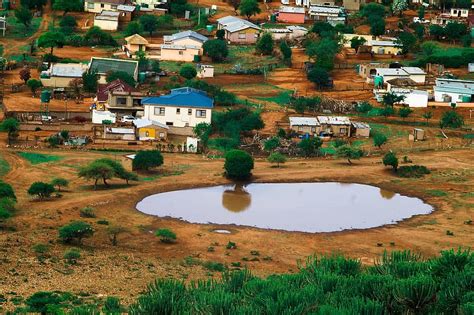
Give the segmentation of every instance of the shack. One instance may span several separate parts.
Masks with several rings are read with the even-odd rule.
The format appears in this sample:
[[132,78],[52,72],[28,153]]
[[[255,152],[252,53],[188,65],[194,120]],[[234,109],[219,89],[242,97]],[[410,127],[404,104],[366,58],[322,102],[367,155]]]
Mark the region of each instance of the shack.
[[335,137],[351,137],[351,122],[348,117],[338,116],[318,116],[317,118],[321,126],[321,131],[325,132]]
[[307,134],[312,135],[319,134],[321,125],[320,124],[317,118],[313,117],[290,117],[289,119],[290,125],[290,129],[295,132],[299,134]]
[[370,137],[370,131],[371,129],[369,124],[362,122],[352,122],[351,125],[351,132],[352,136],[357,137],[362,137],[366,138]]

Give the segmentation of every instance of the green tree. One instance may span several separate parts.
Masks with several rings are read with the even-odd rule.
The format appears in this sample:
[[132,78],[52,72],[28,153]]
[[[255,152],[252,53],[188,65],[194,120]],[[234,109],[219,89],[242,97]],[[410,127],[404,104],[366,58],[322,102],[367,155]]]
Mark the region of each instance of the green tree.
[[23,24],[27,29],[30,27],[33,16],[31,12],[28,8],[24,6],[20,6],[20,8],[16,9],[15,12],[15,17],[19,23]]
[[68,15],[62,17],[59,23],[59,25],[61,28],[61,32],[68,35],[74,33],[75,29],[77,26],[77,22],[75,17],[73,16]]
[[420,42],[421,41],[422,41],[424,37],[425,29],[424,25],[420,23],[415,23],[414,27],[413,28],[415,32],[416,36]]
[[227,177],[234,179],[242,180],[247,179],[251,176],[251,172],[254,167],[254,162],[252,157],[247,152],[240,150],[231,150],[225,154],[225,161],[224,168],[226,172]]
[[472,43],[472,38],[471,34],[466,34],[461,37],[461,42],[464,48],[465,47],[471,47]]
[[66,40],[64,34],[60,32],[56,31],[48,31],[50,32],[43,33],[38,39],[38,47],[46,48],[50,48],[50,54],[53,55],[53,51],[55,47],[63,47],[66,42]]
[[272,152],[267,159],[268,161],[269,162],[273,164],[277,164],[278,169],[279,168],[281,163],[282,164],[285,163],[287,160],[286,156],[278,152]]
[[182,66],[179,73],[181,77],[182,77],[188,80],[195,78],[197,74],[197,71],[195,66],[191,64],[185,64],[187,65]]
[[408,32],[402,32],[396,41],[396,43],[400,45],[401,47],[402,54],[406,54],[413,51],[413,50],[416,45],[417,40],[415,36],[412,33]]
[[373,137],[373,142],[374,146],[378,147],[380,149],[382,145],[386,143],[388,140],[387,136],[381,133],[375,133],[375,135]]
[[19,128],[20,126],[18,121],[14,118],[8,118],[1,122],[0,125],[0,131],[7,132],[8,143],[10,146],[11,142],[11,139],[15,138],[18,134]]
[[445,31],[448,36],[448,38],[453,40],[453,43],[455,40],[459,40],[462,36],[467,34],[468,32],[467,25],[463,23],[461,23],[454,21],[456,22],[451,22],[447,23],[445,27]]
[[378,36],[383,35],[385,34],[385,30],[386,24],[384,19],[382,18],[376,17],[378,18],[373,18],[370,23],[370,31],[371,35]]
[[394,0],[392,4],[392,11],[394,14],[398,14],[401,18],[403,11],[408,9],[408,4],[407,0]]
[[67,179],[59,177],[57,177],[52,180],[50,184],[57,187],[58,191],[61,192],[61,188],[64,187],[68,187],[69,183],[69,181]]
[[49,198],[53,192],[55,192],[54,186],[48,183],[40,182],[34,182],[30,187],[27,192],[29,195],[36,196],[40,199],[42,199]]
[[156,150],[146,150],[142,151],[139,151],[136,155],[132,162],[132,169],[135,170],[140,170],[147,171],[151,168],[155,168],[160,166],[163,164],[164,160],[162,155],[160,151]]
[[372,2],[363,6],[361,12],[362,16],[367,17],[365,18],[370,19],[372,17],[379,17],[383,18],[385,15],[385,8],[383,5],[373,2]]
[[413,110],[408,107],[403,107],[399,109],[399,116],[404,119],[408,117],[413,111]]
[[10,199],[16,201],[17,199],[13,189],[11,185],[0,180],[0,200],[6,199]]
[[328,85],[330,81],[329,73],[323,68],[317,67],[315,67],[309,71],[307,75],[309,81],[313,82],[318,88],[319,89]]
[[150,38],[153,34],[153,32],[157,30],[159,25],[159,22],[157,16],[153,15],[145,14],[140,17],[140,23],[144,31],[148,32],[150,36]]
[[373,107],[369,102],[365,101],[360,103],[356,105],[356,111],[360,113],[366,113],[370,112],[373,108]]
[[65,15],[69,12],[74,11],[82,11],[83,9],[83,2],[80,0],[54,0],[53,5],[53,10],[58,11],[63,11],[63,15]]
[[426,118],[426,120],[427,125],[429,121],[433,116],[433,112],[429,111],[424,113],[423,114],[422,116],[425,120]]
[[94,27],[89,28],[85,35],[84,36],[83,42],[90,46],[96,46],[100,45],[105,46],[117,46],[117,43],[110,33],[105,32],[101,28],[97,26],[92,26]]
[[59,228],[59,238],[62,242],[66,243],[70,243],[75,242],[80,245],[82,244],[82,239],[93,236],[94,231],[91,225],[85,222],[81,221],[75,221]]
[[216,38],[220,40],[224,40],[225,35],[225,31],[224,29],[220,29],[216,31]]
[[130,36],[136,34],[140,34],[143,30],[142,26],[141,25],[138,21],[132,21],[128,23],[124,31],[125,36]]
[[170,2],[170,11],[173,15],[183,17],[185,12],[186,11],[190,11],[192,8],[193,7],[189,4],[188,4],[187,0],[175,0]]
[[429,27],[429,31],[430,35],[434,37],[437,41],[438,40],[442,37],[446,35],[446,31],[445,30],[442,26],[438,25],[434,24],[436,25],[430,25]]
[[80,168],[78,175],[83,178],[90,180],[94,180],[94,191],[97,187],[97,183],[101,178],[107,187],[108,185],[107,180],[112,179],[115,175],[115,171],[111,166],[104,162],[94,161],[88,165]]
[[203,122],[201,122],[194,127],[193,130],[194,135],[200,140],[200,143],[203,149],[203,150],[207,150],[209,138],[212,132],[212,128],[210,124]]
[[401,102],[405,99],[405,96],[401,95],[398,95],[392,92],[389,92],[383,96],[382,101],[385,106],[389,106],[393,108],[394,104]]
[[103,163],[109,166],[113,169],[113,173],[112,177],[116,177],[125,180],[127,185],[128,185],[130,180],[137,181],[139,177],[135,174],[126,170],[125,169],[120,162],[107,158],[103,158],[95,161],[95,162],[99,163]]
[[239,6],[240,15],[246,16],[248,20],[252,16],[260,13],[261,11],[258,4],[257,0],[242,0]]
[[425,41],[421,46],[422,51],[425,56],[431,56],[439,47],[437,43],[432,41]]
[[155,232],[155,235],[160,238],[160,241],[164,243],[174,243],[176,239],[177,238],[175,233],[169,229],[167,229],[163,228],[165,229],[160,229]]
[[283,40],[280,44],[279,48],[282,55],[283,61],[287,63],[287,64],[291,64],[292,51],[286,40]]
[[320,38],[326,38],[333,39],[335,35],[336,31],[335,29],[332,25],[327,22],[320,21],[316,21],[313,25],[311,31],[319,35]]
[[421,5],[418,10],[418,17],[420,20],[424,20],[425,16],[425,6]]
[[312,138],[307,138],[300,140],[302,141],[298,143],[298,148],[300,149],[303,156],[308,157],[316,155],[319,153],[319,150],[322,145],[322,140],[318,137],[314,137]]
[[336,157],[341,158],[345,158],[351,166],[352,164],[352,160],[356,159],[360,159],[363,155],[363,151],[361,149],[353,147],[350,145],[342,145],[336,149]]
[[391,151],[385,154],[382,160],[383,164],[386,166],[391,166],[395,172],[397,171],[399,162],[397,157],[395,153]]
[[277,137],[272,137],[265,141],[264,142],[264,150],[268,152],[274,151],[276,149],[280,146],[280,139]]
[[356,36],[357,37],[354,37],[350,40],[351,44],[351,48],[355,49],[356,51],[357,52],[360,46],[362,46],[366,43],[366,39],[365,38]]
[[28,307],[28,312],[34,312],[42,314],[40,315],[45,315],[50,313],[50,307],[53,306],[60,305],[63,300],[59,294],[55,292],[48,292],[40,291],[33,294],[25,300],[25,303]]
[[320,68],[323,68],[327,70],[332,70],[334,66],[334,60],[335,56],[340,50],[340,46],[338,42],[332,39],[324,38],[318,41],[312,42],[308,45],[306,49],[306,53],[311,59],[316,60],[315,65]]
[[106,82],[110,83],[111,82],[116,80],[119,79],[131,86],[133,86],[132,87],[136,85],[136,81],[135,81],[134,77],[127,72],[123,71],[111,71],[106,74]]
[[209,57],[215,62],[221,62],[226,59],[229,53],[227,44],[225,41],[216,39],[218,40],[210,40],[206,41],[203,45],[203,51],[204,55]]
[[116,225],[113,226],[111,226],[107,227],[107,234],[112,245],[112,246],[116,246],[118,243],[118,235],[129,231],[124,227]]
[[451,111],[444,112],[440,120],[440,127],[443,128],[459,128],[463,126],[464,122],[463,117],[454,110],[449,110]]
[[273,53],[274,45],[274,41],[271,34],[267,32],[265,32],[258,40],[256,44],[256,51],[262,54],[266,55],[270,55]]
[[30,89],[33,95],[33,97],[36,97],[36,92],[39,88],[43,86],[41,81],[36,79],[29,79],[27,83],[27,85]]
[[82,78],[83,87],[84,91],[90,93],[94,93],[97,91],[98,85],[99,76],[98,76],[97,72],[93,71],[88,71],[83,73]]

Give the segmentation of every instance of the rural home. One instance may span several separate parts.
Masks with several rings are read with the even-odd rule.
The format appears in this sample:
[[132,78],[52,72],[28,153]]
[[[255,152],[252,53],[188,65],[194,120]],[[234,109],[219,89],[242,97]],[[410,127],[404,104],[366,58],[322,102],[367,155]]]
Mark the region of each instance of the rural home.
[[469,102],[474,100],[474,80],[467,80],[451,79],[437,78],[434,88],[434,97],[436,102],[450,102],[448,103]]
[[244,44],[255,44],[258,38],[261,28],[254,24],[246,20],[237,17],[231,16],[227,16],[217,20],[217,28],[218,30],[222,29],[226,32],[224,37],[229,43]]
[[197,77],[200,78],[210,78],[214,77],[214,66],[210,65],[199,64],[195,67],[197,67]]
[[418,83],[413,80],[410,78],[394,78],[396,79],[391,79],[385,82],[387,87],[386,89],[388,93],[389,92],[390,92],[392,88],[406,88],[404,89],[411,88],[416,88],[418,84]]
[[469,14],[469,9],[459,8],[451,8],[450,11],[450,16],[453,17],[464,18],[468,18]]
[[347,48],[350,48],[351,46],[351,40],[356,37],[365,39],[365,45],[369,45],[370,47],[370,43],[373,39],[374,41],[375,36],[371,35],[352,34],[342,34],[343,38],[343,46]]
[[401,53],[401,45],[391,40],[371,40],[367,45],[371,46],[371,52],[375,54],[380,54],[397,55]]
[[359,11],[361,6],[362,5],[366,3],[366,1],[364,0],[343,0],[342,2],[342,6],[348,11]]
[[96,103],[95,108],[99,110],[104,110],[107,102],[109,98],[109,92],[126,92],[128,93],[137,92],[138,90],[119,79],[118,79],[106,84],[99,84],[97,91],[96,96],[94,100]]
[[265,31],[270,33],[271,34],[273,39],[277,41],[282,40],[295,40],[302,39],[308,32],[308,31],[305,27],[294,25],[290,26],[285,27],[287,28],[277,28],[265,29]]
[[105,104],[105,108],[111,112],[116,113],[122,116],[129,115],[136,117],[139,116],[143,116],[143,110],[142,99],[146,97],[146,95],[140,92],[136,91],[119,91],[109,90],[107,100]]
[[191,62],[195,60],[195,56],[202,56],[202,46],[208,39],[207,37],[193,31],[184,31],[168,36],[164,36],[164,44],[160,45],[161,51],[160,60],[166,60],[187,62]]
[[87,64],[74,64],[52,63],[49,69],[41,72],[40,76],[40,80],[45,87],[60,88],[65,88],[69,87],[70,82],[76,79],[81,79],[83,74],[83,73],[87,71]]
[[290,129],[295,132],[299,134],[301,134],[318,135],[320,131],[321,127],[321,126],[317,118],[313,117],[290,117],[289,119],[290,125]]
[[417,67],[402,67],[402,68],[409,76],[409,78],[418,83],[425,83],[426,77],[426,73],[421,68]]
[[134,128],[126,127],[113,127],[105,126],[104,129],[104,133],[102,134],[104,139],[117,140],[126,140],[131,141],[136,140]]
[[198,124],[203,122],[211,124],[211,120],[212,110],[214,106],[214,102],[212,98],[208,97],[205,92],[195,89],[186,87],[171,90],[170,94],[159,96],[154,96],[145,98],[141,101],[144,106],[144,118],[156,121],[166,125],[181,128],[186,128],[187,133],[192,134],[192,128]]
[[131,21],[133,18],[136,11],[136,7],[132,5],[119,5],[117,8],[120,14],[119,17],[119,24],[120,26],[125,24]]
[[400,88],[393,88],[392,87],[391,92],[397,95],[405,97],[403,101],[401,103],[410,106],[408,107],[413,107],[426,108],[428,105],[428,99],[429,95],[428,91],[412,89]]
[[139,140],[143,141],[154,140],[164,141],[167,139],[167,135],[169,128],[168,126],[164,124],[157,121],[149,120],[144,118],[140,118],[133,121],[133,125],[135,126],[136,130],[136,136]]
[[137,81],[138,77],[138,61],[132,60],[115,59],[111,58],[92,57],[89,66],[89,71],[96,71],[99,76],[99,83],[103,84],[107,83],[106,78],[107,74],[111,72],[115,72],[119,71],[128,73],[131,76]]
[[125,40],[126,44],[122,46],[123,51],[127,54],[128,57],[132,57],[136,52],[141,51],[146,51],[147,47],[149,43],[146,39],[138,34],[135,34],[125,38]]
[[425,84],[426,73],[420,68],[416,67],[402,67],[400,68],[376,68],[376,76],[379,76],[383,78],[383,82],[385,83],[393,79],[409,79],[413,81],[418,84]]
[[351,122],[348,117],[338,116],[318,116],[317,118],[321,126],[321,131],[329,134],[335,137],[351,137]]
[[345,16],[345,12],[343,7],[338,6],[318,5],[313,5],[311,6],[310,6],[308,14],[311,19],[321,21],[328,21],[332,19],[330,18],[338,18],[343,17]]
[[129,0],[85,0],[84,3],[84,12],[100,13],[104,10],[115,11],[117,11],[119,5],[127,5],[131,4]]
[[367,78],[367,82],[372,82],[373,78],[376,74],[377,70],[377,68],[389,68],[389,64],[387,63],[368,63],[366,64],[360,64],[358,68],[358,74],[363,78]]
[[287,23],[304,24],[306,15],[304,7],[299,7],[281,6],[279,10],[278,16],[277,19],[278,22]]
[[351,122],[351,135],[354,137],[362,137],[369,138],[370,136],[370,131],[371,129],[369,124],[362,122]]
[[102,30],[109,31],[117,31],[119,26],[119,18],[120,12],[116,11],[103,10],[100,14],[97,14],[94,18],[94,26],[100,27]]

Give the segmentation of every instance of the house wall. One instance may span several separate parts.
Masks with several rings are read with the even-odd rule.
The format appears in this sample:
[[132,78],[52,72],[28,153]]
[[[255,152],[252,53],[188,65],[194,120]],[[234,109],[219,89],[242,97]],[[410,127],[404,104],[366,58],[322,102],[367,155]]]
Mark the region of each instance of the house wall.
[[63,77],[51,77],[48,79],[44,78],[40,78],[40,80],[45,87],[60,88],[64,88],[69,87],[70,82],[77,78]]
[[[144,98],[142,97],[127,95],[111,95],[110,97],[109,95],[108,103],[109,107],[130,107],[130,108],[134,107],[138,107],[141,105],[133,105],[134,100],[140,100]],[[124,105],[118,105],[117,102],[119,98],[125,98],[126,100],[126,104]]]
[[94,26],[98,26],[99,27],[103,30],[108,31],[116,31],[118,28],[118,21],[102,20],[100,20],[94,19]]
[[451,102],[462,102],[462,97],[464,94],[455,93],[451,92],[446,92],[436,91],[436,87],[435,89],[434,94],[435,101],[438,102],[445,102],[444,100],[444,96],[447,95],[451,96]]
[[190,45],[200,47],[202,47],[203,43],[200,41],[190,38],[181,38],[183,39],[179,39],[172,42],[174,46],[175,45],[181,45],[185,46],[186,45]]
[[360,10],[361,0],[343,0],[343,5],[346,10],[351,11],[358,11]]
[[370,46],[372,47],[371,50],[374,54],[383,54],[396,55],[400,53],[401,52],[401,48],[397,47],[383,46]]
[[425,83],[425,81],[426,75],[424,74],[412,74],[408,77],[414,81],[418,83]]
[[289,128],[293,131],[300,134],[307,134],[311,135],[318,134],[321,130],[320,126],[308,126],[294,125]]
[[333,136],[336,137],[350,137],[351,132],[351,128],[350,125],[322,125],[321,128],[322,131],[332,132]]
[[237,32],[231,33],[230,32],[226,32],[226,39],[232,43],[245,44],[253,44],[257,42],[258,36],[257,37],[258,32],[259,31],[251,28],[248,28],[248,29]]
[[278,21],[280,22],[289,23],[293,23],[304,24],[305,20],[305,14],[299,13],[294,13],[280,12],[278,17]]
[[335,5],[335,1],[331,0],[310,0],[310,4],[313,5],[329,5],[333,6]]
[[410,93],[408,94],[407,94],[403,102],[407,104],[410,107],[419,107],[423,108],[428,106],[428,94],[424,95]]
[[373,36],[371,35],[350,34],[349,34],[343,34],[344,43],[344,47],[350,48],[351,46],[351,39],[355,37],[364,38],[366,41],[365,45],[368,45],[373,38]]
[[358,128],[353,128],[353,136],[356,137],[364,137],[366,138],[370,137],[370,129],[368,128],[362,128],[364,129]]
[[117,11],[117,5],[114,5],[106,3],[98,3],[87,1],[85,1],[84,4],[84,11],[89,12],[98,13],[100,13],[104,10]]
[[130,22],[133,18],[133,12],[121,11],[120,12],[119,19],[119,23],[126,23]]
[[147,127],[139,128],[137,133],[138,135],[138,139],[141,140],[166,140],[167,138],[167,130],[163,128],[161,128],[157,126],[149,126],[151,127]]
[[144,51],[146,50],[146,46],[144,45],[137,45],[131,44],[127,44],[125,45],[128,50],[129,51],[134,54],[135,53],[139,51]]
[[161,49],[161,54],[159,58],[160,60],[181,61],[186,62],[190,62],[194,61],[194,56],[197,55],[201,55],[201,49],[194,49],[188,48],[183,50],[179,49]]
[[[145,105],[144,116],[145,118],[169,125],[168,123],[173,123],[172,127],[173,126],[178,127],[194,127],[198,124],[203,122],[211,124],[212,109],[191,108],[187,107],[165,106],[161,105]],[[165,110],[164,115],[155,114],[155,108],[159,108],[164,106]],[[196,112],[199,110],[205,110],[206,112],[205,117],[196,117]],[[177,109],[179,109],[181,113],[177,113]],[[190,109],[191,114],[187,114]]]

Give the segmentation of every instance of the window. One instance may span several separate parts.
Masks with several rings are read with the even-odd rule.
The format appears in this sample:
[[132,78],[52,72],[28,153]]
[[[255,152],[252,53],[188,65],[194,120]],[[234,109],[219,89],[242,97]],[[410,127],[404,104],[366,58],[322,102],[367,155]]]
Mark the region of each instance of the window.
[[102,2],[101,7],[102,8],[106,7],[105,6]]
[[165,108],[163,107],[155,107],[154,110],[154,115],[163,116],[165,115]]
[[206,110],[196,110],[196,117],[201,118],[205,118],[206,116]]
[[145,134],[146,137],[149,137],[149,131],[146,131]]
[[94,9],[95,8],[95,4],[90,2],[87,3],[87,8],[90,9]]
[[244,33],[239,33],[238,35],[238,39],[245,39],[246,38],[246,34]]
[[117,105],[126,105],[127,103],[127,102],[126,98],[124,98],[120,97],[122,98],[117,98],[117,102],[116,100]]
[[340,128],[340,134],[342,135],[347,134],[347,128]]
[[173,126],[173,122],[166,122],[166,125],[169,126]]
[[183,51],[179,51],[179,55],[183,55]]
[[192,115],[192,109],[188,109],[188,115]]
[[180,108],[177,108],[176,110],[176,114],[180,114]]
[[165,134],[162,132],[160,132],[159,135],[160,138],[165,138]]
[[133,106],[139,106],[143,105],[141,103],[141,99],[133,99]]
[[298,131],[303,131],[303,127],[302,126],[298,126]]

